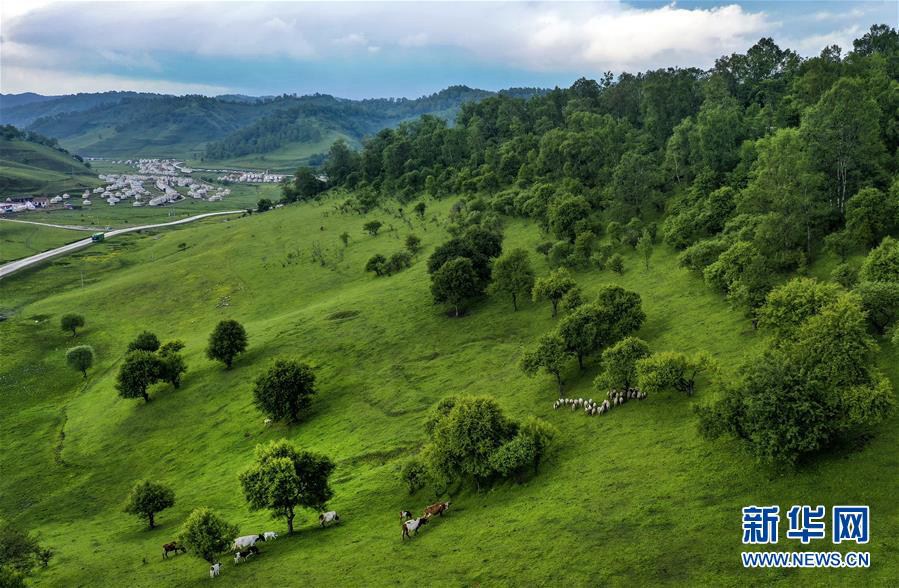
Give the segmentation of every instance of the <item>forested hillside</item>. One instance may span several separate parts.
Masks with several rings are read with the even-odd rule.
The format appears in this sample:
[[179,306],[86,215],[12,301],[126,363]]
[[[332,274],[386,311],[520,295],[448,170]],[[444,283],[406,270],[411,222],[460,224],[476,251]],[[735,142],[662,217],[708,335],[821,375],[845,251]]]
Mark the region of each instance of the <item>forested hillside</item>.
[[126,98],[140,96],[155,96],[151,94],[146,94],[134,92],[123,92],[114,91],[98,93],[82,93],[60,96],[43,96],[35,94],[6,95],[0,96],[0,123],[13,125],[22,128],[30,124],[39,118],[61,114],[79,112],[91,109],[97,106],[117,103]]
[[[666,69],[578,82],[527,101],[500,95],[463,106],[454,126],[430,116],[379,132],[357,154],[336,143],[325,165],[329,183],[324,186],[302,168],[284,194],[287,200],[307,197],[329,187],[354,190],[348,207],[366,211],[386,197],[468,195],[455,211],[460,234],[469,224],[495,229],[502,214],[534,219],[554,238],[539,249],[554,267],[608,267],[614,255],[600,240],[648,251],[658,239],[680,251],[679,262],[773,336],[770,351],[749,366],[723,400],[706,414],[706,431],[711,437],[726,432],[744,440],[761,460],[788,461],[828,444],[843,433],[878,421],[892,403],[888,385],[870,363],[876,342],[862,332],[842,333],[857,343],[857,348],[829,347],[818,338],[838,337],[838,315],[846,328],[866,319],[875,337],[889,330],[899,314],[899,244],[889,238],[899,230],[899,153],[899,34],[888,26],[874,26],[845,54],[834,45],[809,60],[764,38],[745,53],[720,57],[712,70]],[[802,275],[824,254],[842,261],[832,272],[837,291],[812,281],[781,283]],[[819,404],[822,426],[798,441],[792,437],[814,420],[798,406],[810,398]],[[471,259],[476,273],[484,253],[461,241],[449,241],[447,248]],[[775,418],[769,412],[787,396],[796,400],[795,413]],[[790,381],[783,373],[806,373],[805,381]],[[454,255],[448,254],[430,267],[433,273]]]

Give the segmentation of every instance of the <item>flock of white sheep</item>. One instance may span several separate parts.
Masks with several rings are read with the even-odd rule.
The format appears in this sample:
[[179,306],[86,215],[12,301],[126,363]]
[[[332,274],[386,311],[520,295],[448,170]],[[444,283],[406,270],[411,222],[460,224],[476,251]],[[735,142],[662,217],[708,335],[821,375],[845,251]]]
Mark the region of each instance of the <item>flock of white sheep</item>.
[[582,407],[584,411],[588,416],[601,415],[609,411],[615,406],[625,403],[627,400],[632,399],[640,400],[645,399],[647,395],[638,388],[627,388],[620,391],[614,389],[608,392],[608,398],[600,403],[596,403],[592,398],[588,399],[578,398],[560,398],[553,403],[553,409],[569,406],[573,412]]

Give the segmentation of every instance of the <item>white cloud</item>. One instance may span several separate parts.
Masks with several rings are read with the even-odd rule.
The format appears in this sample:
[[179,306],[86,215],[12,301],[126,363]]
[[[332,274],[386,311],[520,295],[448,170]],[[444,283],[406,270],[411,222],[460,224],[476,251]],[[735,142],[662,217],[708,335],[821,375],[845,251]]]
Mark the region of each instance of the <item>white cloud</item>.
[[96,75],[72,73],[71,71],[39,68],[24,68],[14,66],[3,68],[3,76],[0,82],[0,92],[7,93],[33,92],[51,95],[59,93],[98,92],[115,90],[152,92],[178,95],[191,94],[216,95],[233,92],[231,88],[223,86],[203,84],[189,84],[174,82],[162,79],[142,79],[102,74]]

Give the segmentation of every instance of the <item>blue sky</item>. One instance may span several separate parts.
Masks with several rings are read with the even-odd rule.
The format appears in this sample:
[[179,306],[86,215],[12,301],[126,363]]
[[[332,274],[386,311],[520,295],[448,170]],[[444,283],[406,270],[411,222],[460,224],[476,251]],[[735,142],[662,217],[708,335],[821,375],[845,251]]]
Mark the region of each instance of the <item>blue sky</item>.
[[457,83],[492,90],[513,86],[566,86],[579,76],[598,77],[603,71],[636,71],[675,65],[709,67],[722,54],[744,51],[765,35],[805,56],[816,55],[825,45],[838,44],[845,50],[874,23],[898,24],[899,5],[896,1],[690,2],[355,2],[81,2],[38,0],[6,0],[2,6],[0,53],[3,71],[0,84],[3,93],[30,91],[51,94],[120,89],[178,93],[240,93],[256,95],[322,92],[350,98],[397,96],[417,97]]

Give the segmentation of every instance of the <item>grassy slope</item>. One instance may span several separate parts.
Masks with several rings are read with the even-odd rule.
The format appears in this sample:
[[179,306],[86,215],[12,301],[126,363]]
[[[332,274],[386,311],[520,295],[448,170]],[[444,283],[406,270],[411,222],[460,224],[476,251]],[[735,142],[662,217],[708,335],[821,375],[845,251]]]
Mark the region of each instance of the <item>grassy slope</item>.
[[44,145],[24,141],[0,139],[0,197],[18,194],[44,194],[55,195],[65,191],[76,192],[88,187],[93,187],[101,184],[92,171],[65,154]]
[[29,224],[8,222],[0,222],[0,263],[25,257],[84,238],[90,234],[68,229],[61,229]]
[[[313,513],[303,512],[299,535],[263,546],[261,558],[238,567],[226,560],[221,583],[340,585],[420,584],[424,573],[428,585],[491,584],[649,585],[750,584],[889,585],[899,574],[895,553],[899,519],[895,496],[897,417],[863,450],[820,460],[797,473],[778,475],[758,468],[730,442],[707,443],[698,437],[691,406],[715,394],[704,386],[695,399],[667,394],[628,404],[598,419],[551,409],[553,385],[549,377],[524,378],[516,366],[521,347],[552,326],[548,304],[531,305],[513,314],[507,301],[487,300],[462,319],[449,319],[430,303],[423,256],[412,268],[391,278],[374,279],[360,270],[369,255],[399,249],[407,228],[372,238],[362,234],[363,217],[335,215],[328,203],[287,207],[264,215],[113,241],[0,282],[0,311],[16,313],[0,327],[0,443],[0,509],[36,531],[59,553],[38,581],[50,585],[200,586],[207,576],[205,564],[188,555],[162,562],[159,551],[194,506],[211,505],[247,532],[283,528],[283,523],[247,509],[236,480],[257,443],[283,437],[336,459],[332,507],[343,515],[340,527],[318,530]],[[537,413],[564,431],[557,454],[527,484],[501,485],[480,495],[467,491],[453,494],[454,509],[413,541],[401,544],[397,514],[402,507],[417,511],[434,498],[426,490],[410,498],[396,478],[399,465],[423,440],[423,414],[437,399],[455,393],[492,394],[514,418]],[[793,504],[871,504],[873,515],[871,570],[744,571],[740,564],[740,507],[751,504],[779,504],[784,509]],[[631,254],[624,276],[593,272],[576,276],[589,293],[608,281],[640,291],[649,319],[640,334],[655,349],[708,349],[729,365],[761,345],[745,321],[693,276],[677,268],[671,251],[657,251],[653,272],[643,272]],[[150,404],[116,399],[113,373],[128,340],[143,328],[186,340],[190,369],[180,390],[159,386]],[[299,356],[317,365],[321,392],[307,421],[294,428],[265,428],[251,401],[252,380],[274,357]],[[138,478],[156,478],[175,485],[178,504],[158,517],[162,528],[151,532],[120,510],[129,487]],[[250,335],[250,350],[229,373],[203,356],[204,341],[215,322],[227,316],[244,322]],[[58,330],[59,315],[77,309],[87,317],[88,328],[77,340],[95,346],[100,361],[85,384],[64,366],[63,351],[73,341]],[[344,229],[354,238],[335,270],[309,263],[311,243],[318,240],[335,260]],[[535,227],[517,220],[508,226],[505,246],[533,247],[540,239]],[[415,224],[428,252],[447,236],[435,223]],[[578,378],[572,370],[570,394],[588,397],[595,366]],[[896,351],[887,347],[881,357],[895,384],[899,381]],[[355,318],[334,320],[334,312],[358,311]],[[799,543],[782,541],[778,549],[799,549]],[[380,211],[369,216],[402,225]],[[450,203],[430,205],[442,216]],[[299,263],[288,264],[290,252],[300,252]],[[832,550],[829,540],[811,548]],[[547,268],[534,254],[539,274]]]

